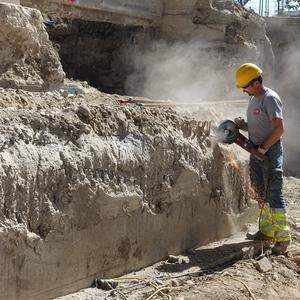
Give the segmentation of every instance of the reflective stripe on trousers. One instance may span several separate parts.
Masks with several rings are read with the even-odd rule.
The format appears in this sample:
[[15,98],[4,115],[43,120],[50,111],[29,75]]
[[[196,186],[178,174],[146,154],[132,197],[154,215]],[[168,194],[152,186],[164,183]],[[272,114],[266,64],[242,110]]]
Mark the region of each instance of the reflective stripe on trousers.
[[285,209],[279,208],[271,208],[267,206],[262,209],[262,210],[259,222],[260,227],[260,231],[265,235],[273,238],[277,241],[281,242],[282,241],[290,241],[291,239],[290,231],[289,226],[287,222],[287,215]]

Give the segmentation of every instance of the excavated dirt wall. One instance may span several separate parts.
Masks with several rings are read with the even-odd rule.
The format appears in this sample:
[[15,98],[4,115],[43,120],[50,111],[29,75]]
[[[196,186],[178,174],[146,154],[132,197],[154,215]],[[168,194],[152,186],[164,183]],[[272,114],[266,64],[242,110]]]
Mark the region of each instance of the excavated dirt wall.
[[65,76],[57,53],[53,48],[43,24],[43,18],[41,13],[37,10],[24,8],[18,5],[4,3],[0,3],[0,16],[1,20],[0,29],[0,87],[20,88],[34,91],[55,89],[61,87]]
[[[36,95],[21,91],[8,93],[2,90],[3,96],[10,97],[10,101],[2,101],[0,134],[2,142],[0,156],[1,163],[0,176],[1,207],[0,212],[0,299],[43,299],[65,294],[90,285],[95,277],[109,277],[135,270],[159,260],[171,253],[177,253],[194,245],[221,238],[239,230],[240,226],[254,217],[247,187],[247,178],[244,163],[235,161],[228,151],[210,143],[206,123],[181,117],[170,109],[142,109],[138,107],[121,107],[98,93],[63,100],[58,93]],[[56,105],[53,99],[61,99]],[[100,98],[107,104],[101,104]]]

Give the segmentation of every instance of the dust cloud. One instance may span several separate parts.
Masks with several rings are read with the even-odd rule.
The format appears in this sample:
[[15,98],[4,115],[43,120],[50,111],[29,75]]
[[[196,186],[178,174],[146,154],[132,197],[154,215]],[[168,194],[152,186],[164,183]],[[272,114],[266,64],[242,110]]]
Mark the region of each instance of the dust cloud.
[[147,49],[143,51],[133,51],[133,60],[136,71],[131,74],[127,80],[126,85],[126,90],[128,94],[137,95],[141,95],[155,99],[173,99],[171,100],[186,102],[206,100],[224,99],[224,95],[228,92],[228,87],[232,87],[232,76],[226,76],[224,71],[227,69],[229,74],[235,74],[225,62],[223,50],[212,49],[205,43],[198,40],[192,40],[186,43],[182,42],[170,43],[163,41],[156,41]]
[[277,85],[284,105],[285,123],[286,128],[284,142],[286,150],[286,155],[285,159],[286,167],[291,175],[300,175],[300,164],[299,160],[300,152],[299,134],[300,122],[300,103],[299,99],[300,95],[300,87],[299,83],[300,73],[300,42],[298,42],[286,49],[282,55],[283,59],[279,63],[277,70]]

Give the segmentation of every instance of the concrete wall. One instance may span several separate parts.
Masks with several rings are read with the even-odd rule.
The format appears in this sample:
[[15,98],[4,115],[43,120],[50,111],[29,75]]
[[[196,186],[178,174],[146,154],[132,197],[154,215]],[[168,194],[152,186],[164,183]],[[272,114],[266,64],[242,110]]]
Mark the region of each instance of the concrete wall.
[[300,37],[300,17],[270,17],[265,19],[267,25],[267,29],[269,37],[271,38],[273,43],[277,41],[282,41],[287,40],[292,41],[294,38],[299,39]]
[[153,25],[160,21],[163,10],[163,4],[161,0],[144,1],[134,0],[105,0],[101,1],[95,0],[21,0],[21,4],[27,6],[37,8],[44,12],[52,14],[72,18],[77,18],[90,21],[106,21],[119,24],[132,25]]
[[[76,0],[70,5],[73,5],[84,8],[91,9],[104,10],[109,12],[130,15],[137,17],[141,17],[147,19],[160,18],[162,13],[162,4],[160,0],[145,1],[133,0],[105,0],[101,1],[93,0]],[[53,2],[68,2],[61,0],[53,0]],[[70,0],[68,3],[70,4]]]
[[2,0],[4,1],[0,1],[0,2],[9,3],[16,4],[20,4],[20,0]]

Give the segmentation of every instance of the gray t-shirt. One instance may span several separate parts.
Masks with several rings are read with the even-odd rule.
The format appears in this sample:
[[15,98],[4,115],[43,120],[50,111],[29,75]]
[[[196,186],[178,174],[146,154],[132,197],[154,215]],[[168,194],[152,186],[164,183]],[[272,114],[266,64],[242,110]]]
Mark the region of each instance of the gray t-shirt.
[[282,106],[281,100],[277,93],[267,87],[264,95],[257,97],[252,97],[249,102],[247,112],[247,119],[249,138],[253,143],[257,145],[261,145],[267,140],[270,135],[272,131],[272,125],[271,121],[275,118],[283,119]]

